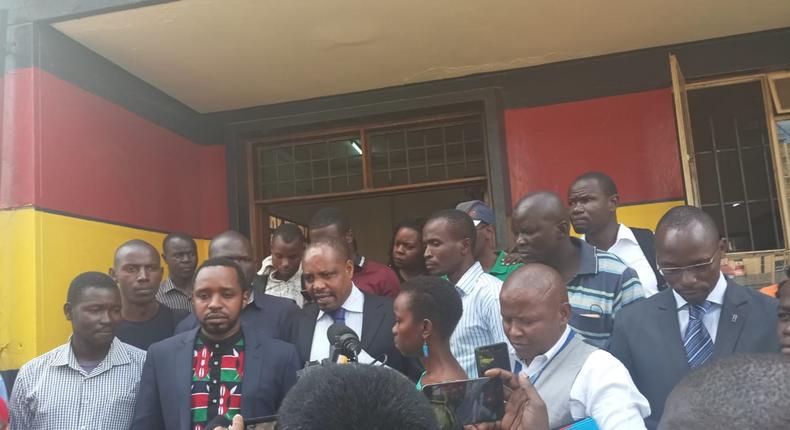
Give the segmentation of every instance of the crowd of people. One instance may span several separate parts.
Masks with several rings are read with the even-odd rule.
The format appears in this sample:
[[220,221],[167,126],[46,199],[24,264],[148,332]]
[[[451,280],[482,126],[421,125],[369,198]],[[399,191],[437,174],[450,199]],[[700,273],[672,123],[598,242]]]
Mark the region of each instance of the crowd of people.
[[[523,196],[513,208],[511,230],[517,245],[512,249],[497,248],[495,214],[483,201],[469,201],[433,214],[425,220],[406,220],[395,226],[387,265],[362,256],[347,218],[334,207],[316,211],[309,224],[309,239],[294,224],[283,224],[271,233],[271,255],[256,261],[250,239],[232,230],[212,238],[207,259],[198,265],[197,244],[188,235],[173,233],[164,238],[161,255],[154,245],[135,238],[118,246],[108,271],[77,274],[69,286],[63,311],[73,330],[68,342],[23,365],[8,393],[0,382],[0,424],[7,398],[11,429],[90,429],[189,430],[243,429],[243,419],[276,415],[280,429],[456,429],[462,426],[445,408],[436,408],[422,393],[426,386],[487,376],[504,381],[504,417],[496,423],[468,423],[466,428],[527,430],[560,429],[588,419],[603,430],[743,428],[790,429],[790,282],[779,284],[775,298],[739,285],[721,273],[720,263],[728,247],[712,218],[697,207],[681,206],[667,211],[653,231],[621,225],[616,217],[620,200],[615,183],[604,173],[590,172],[577,177],[564,198],[544,190]],[[340,324],[358,335],[361,348],[354,364],[336,365],[338,351],[326,333]],[[475,349],[501,343],[507,344],[510,365],[478,375]]]

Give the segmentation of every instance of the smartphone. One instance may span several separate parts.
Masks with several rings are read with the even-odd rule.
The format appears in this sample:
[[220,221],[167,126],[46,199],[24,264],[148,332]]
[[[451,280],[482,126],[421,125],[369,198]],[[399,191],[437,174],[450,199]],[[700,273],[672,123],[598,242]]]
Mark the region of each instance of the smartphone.
[[463,425],[497,421],[501,420],[504,414],[504,402],[502,381],[498,378],[480,378],[427,385],[423,387],[423,392],[429,400],[436,413],[437,417],[442,417],[442,421]]
[[272,416],[268,416],[246,419],[248,418],[244,418],[245,430],[277,430],[277,417],[273,415]]
[[510,371],[511,370],[508,347],[505,342],[479,347],[475,349],[475,359],[478,372],[478,376],[483,377],[488,369],[499,368]]

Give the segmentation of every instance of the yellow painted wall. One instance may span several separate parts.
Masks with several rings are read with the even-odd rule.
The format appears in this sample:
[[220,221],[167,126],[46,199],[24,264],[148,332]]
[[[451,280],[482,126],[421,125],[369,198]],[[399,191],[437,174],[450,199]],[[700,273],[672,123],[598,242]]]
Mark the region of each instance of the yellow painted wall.
[[[0,347],[10,345],[4,349],[0,349],[0,369],[16,368],[28,360],[49,350],[65,341],[70,334],[70,327],[62,312],[69,283],[77,274],[87,271],[98,271],[106,273],[111,265],[115,249],[122,243],[131,239],[147,240],[159,250],[165,234],[27,209],[0,212],[0,237],[11,237],[10,246],[5,243],[0,252],[0,271],[3,281],[0,288]],[[208,240],[198,240],[199,260],[207,256]],[[18,291],[23,286],[23,293]]]
[[0,369],[15,368],[36,354],[34,341],[37,337],[37,287],[38,273],[36,264],[37,238],[37,219],[35,211],[31,208],[0,211]]
[[[637,204],[619,207],[617,210],[617,216],[620,223],[630,227],[646,228],[654,231],[660,219],[667,211],[673,207],[687,204],[684,200],[671,201],[654,203]],[[578,237],[580,236],[571,226],[571,235]]]
[[685,205],[687,203],[683,200],[677,200],[675,201],[632,205],[619,207],[617,211],[618,221],[622,224],[633,227],[647,228],[654,231],[660,218],[670,209],[677,206]]

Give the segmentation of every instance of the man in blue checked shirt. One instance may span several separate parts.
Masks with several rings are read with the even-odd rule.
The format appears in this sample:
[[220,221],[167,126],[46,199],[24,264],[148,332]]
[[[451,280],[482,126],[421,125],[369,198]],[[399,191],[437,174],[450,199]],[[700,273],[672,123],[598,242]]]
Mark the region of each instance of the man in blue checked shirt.
[[426,222],[423,231],[423,239],[425,250],[426,267],[432,275],[445,276],[455,286],[461,298],[463,309],[463,314],[450,340],[452,353],[469,377],[478,378],[474,351],[477,347],[506,342],[500,317],[499,293],[502,283],[499,279],[485,273],[474,255],[476,232],[472,219],[464,212],[455,209],[439,211]]
[[64,312],[71,324],[73,332],[68,342],[25,364],[20,370],[13,388],[10,405],[10,424],[12,428],[29,430],[60,429],[127,429],[131,423],[146,353],[117,339],[113,332],[121,319],[121,297],[116,283],[109,275],[97,272],[87,272],[77,276],[69,286]]

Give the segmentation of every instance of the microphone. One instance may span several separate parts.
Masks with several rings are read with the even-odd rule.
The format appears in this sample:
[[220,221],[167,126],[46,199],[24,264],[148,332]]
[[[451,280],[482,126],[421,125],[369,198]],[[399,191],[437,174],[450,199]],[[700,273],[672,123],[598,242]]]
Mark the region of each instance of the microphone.
[[[347,356],[351,362],[356,362],[358,355],[362,348],[359,337],[352,329],[345,325],[334,323],[327,329],[327,337],[330,343],[335,349],[337,353]],[[333,357],[334,362],[337,357]]]

